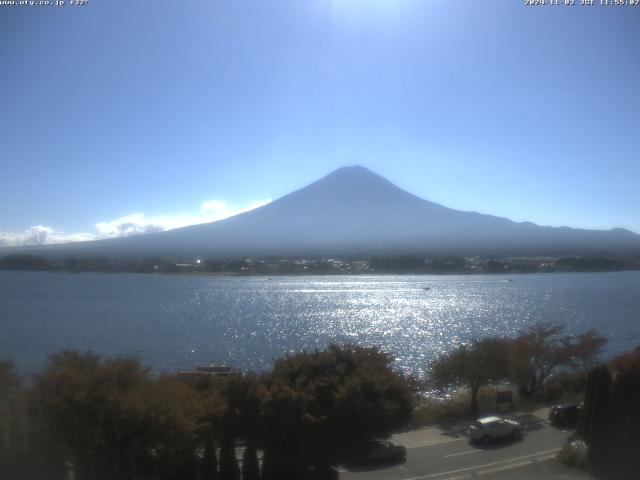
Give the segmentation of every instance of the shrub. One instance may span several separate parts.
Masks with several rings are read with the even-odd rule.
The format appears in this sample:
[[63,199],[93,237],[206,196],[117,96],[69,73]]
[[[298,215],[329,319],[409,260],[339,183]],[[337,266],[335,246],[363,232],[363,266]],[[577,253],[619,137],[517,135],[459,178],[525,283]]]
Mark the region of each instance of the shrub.
[[557,457],[562,463],[570,467],[582,470],[588,470],[587,445],[581,440],[575,440],[562,447]]

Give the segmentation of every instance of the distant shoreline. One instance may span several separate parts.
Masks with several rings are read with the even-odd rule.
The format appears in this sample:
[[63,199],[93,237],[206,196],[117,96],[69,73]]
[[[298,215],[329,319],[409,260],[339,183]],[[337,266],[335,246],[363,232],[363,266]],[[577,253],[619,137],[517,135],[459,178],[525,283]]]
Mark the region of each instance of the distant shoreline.
[[594,270],[584,271],[572,270],[537,272],[442,272],[438,273],[405,271],[397,272],[392,271],[378,272],[374,271],[360,272],[288,273],[270,273],[211,272],[186,271],[182,272],[151,272],[129,271],[71,270],[57,270],[47,269],[33,270],[0,268],[0,271],[14,272],[76,274],[82,274],[91,273],[108,275],[113,274],[130,274],[156,276],[195,277],[247,278],[256,277],[306,277],[317,276],[321,277],[374,276],[420,276],[429,277],[452,276],[495,276],[547,274],[595,273],[612,273],[639,272],[640,268],[617,270]]
[[187,258],[177,259],[154,258],[132,259],[108,258],[79,258],[51,259],[35,255],[16,254],[0,257],[0,270],[32,271],[126,273],[187,274],[210,276],[341,275],[416,275],[501,274],[634,271],[640,270],[640,255],[630,256],[564,256],[508,257],[396,255],[388,255],[343,257],[253,258],[227,259]]

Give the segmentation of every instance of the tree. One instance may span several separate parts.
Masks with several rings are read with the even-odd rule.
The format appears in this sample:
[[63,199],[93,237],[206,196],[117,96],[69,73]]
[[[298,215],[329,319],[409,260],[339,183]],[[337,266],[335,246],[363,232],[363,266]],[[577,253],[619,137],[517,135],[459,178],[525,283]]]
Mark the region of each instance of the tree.
[[508,376],[509,371],[508,362],[508,343],[501,339],[489,338],[472,342],[469,346],[464,345],[433,362],[431,366],[433,379],[439,387],[463,386],[469,388],[471,396],[470,403],[470,415],[474,417],[478,415],[478,394],[480,387],[490,383],[494,383]]
[[263,479],[301,477],[313,467],[319,468],[342,461],[361,450],[368,439],[387,436],[406,425],[412,415],[415,381],[392,369],[392,357],[374,348],[330,345],[326,350],[287,356],[277,361],[272,372],[264,378],[263,407],[265,423]]
[[143,418],[151,425],[146,441],[148,449],[152,449],[156,454],[157,461],[161,467],[157,469],[160,478],[171,480],[186,480],[195,478],[197,473],[195,449],[202,444],[203,400],[197,391],[191,386],[173,375],[164,375],[152,381],[142,400],[147,415]]
[[22,380],[15,370],[15,365],[10,359],[0,360],[0,396],[5,396],[10,394],[20,386]]
[[15,396],[22,380],[20,376],[16,373],[14,363],[10,360],[0,360],[0,455],[6,446],[11,444],[12,438],[16,432],[13,432],[12,424],[14,419]]
[[[235,441],[235,435],[245,440],[246,446],[243,456],[242,480],[259,479],[259,465],[257,457],[257,444],[262,441],[264,433],[264,424],[261,412],[262,397],[260,393],[261,387],[259,378],[255,374],[249,373],[242,375],[235,375],[228,380],[222,392],[222,396],[226,403],[226,410],[223,421],[223,436],[231,437],[227,442]],[[234,450],[233,464],[230,468],[224,470],[229,473],[230,478],[235,478],[237,467]],[[231,455],[227,461],[231,463]]]
[[589,372],[584,410],[577,430],[588,446],[588,457],[591,471],[599,478],[609,478],[619,480],[636,479],[640,470],[640,458],[637,453],[637,433],[640,428],[640,412],[638,408],[640,401],[640,346],[633,351],[622,355],[605,365],[600,365]]
[[223,432],[223,435],[220,454],[220,480],[240,480],[240,473],[236,455],[235,442],[235,437],[229,428]]
[[586,370],[591,366],[607,340],[592,330],[579,335],[563,335],[565,327],[561,325],[555,325],[547,322],[537,324],[532,326],[510,342],[511,351],[510,362],[512,372],[511,376],[518,385],[521,395],[525,397],[530,397],[540,390],[547,379],[554,373],[563,368],[568,368],[576,370]]
[[206,428],[204,436],[204,452],[201,464],[201,468],[200,475],[203,480],[218,480],[217,458],[215,444],[212,432],[210,428]]
[[96,354],[66,351],[50,356],[46,371],[36,380],[33,389],[31,419],[44,437],[60,444],[65,455],[73,458],[75,477],[80,480],[87,478],[96,479],[106,478],[122,480],[148,475],[154,466],[162,478],[189,478],[188,471],[193,469],[199,417],[201,412],[199,395],[191,387],[171,376],[152,378],[148,368],[141,366],[136,358],[120,358],[104,360]]
[[255,441],[251,440],[247,442],[247,444],[243,456],[242,479],[245,480],[259,480],[260,477],[259,464],[257,456],[257,451]]
[[22,439],[21,430],[18,420],[19,413],[16,407],[16,398],[21,381],[21,377],[16,373],[14,363],[9,359],[0,361],[0,477],[7,476],[7,479],[15,473],[11,471],[15,463],[15,458],[19,452],[18,444],[24,444],[24,442],[18,441],[18,438]]

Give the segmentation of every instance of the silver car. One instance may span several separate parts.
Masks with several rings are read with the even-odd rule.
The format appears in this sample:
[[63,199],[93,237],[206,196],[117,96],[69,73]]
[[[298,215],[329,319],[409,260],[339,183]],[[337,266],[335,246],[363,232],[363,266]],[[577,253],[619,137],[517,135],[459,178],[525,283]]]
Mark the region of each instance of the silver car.
[[484,444],[488,444],[491,440],[508,437],[515,438],[520,438],[522,434],[522,427],[519,422],[495,416],[488,416],[477,420],[471,423],[468,433],[469,437],[473,440],[481,441]]

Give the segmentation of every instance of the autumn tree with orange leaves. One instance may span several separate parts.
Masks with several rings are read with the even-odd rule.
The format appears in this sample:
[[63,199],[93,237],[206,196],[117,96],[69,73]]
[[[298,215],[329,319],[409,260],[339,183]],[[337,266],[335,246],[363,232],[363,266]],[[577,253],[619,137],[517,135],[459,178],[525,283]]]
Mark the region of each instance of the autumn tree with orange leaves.
[[512,379],[518,386],[521,395],[527,399],[539,392],[547,379],[555,373],[564,369],[569,369],[573,371],[587,371],[593,364],[596,358],[608,340],[592,330],[576,335],[565,334],[565,326],[544,322],[532,326],[510,341],[511,351],[509,360]]

